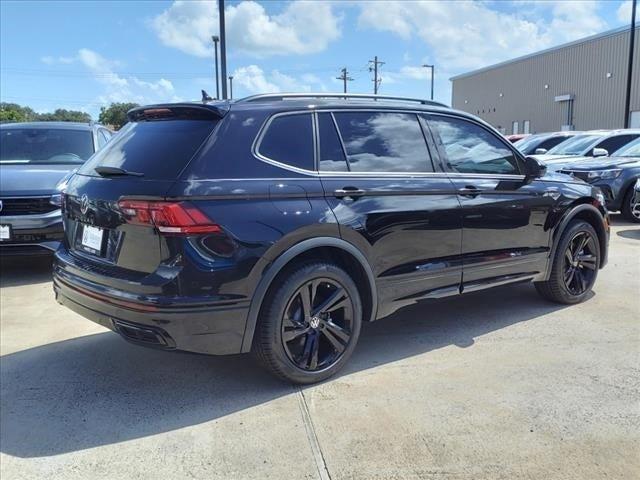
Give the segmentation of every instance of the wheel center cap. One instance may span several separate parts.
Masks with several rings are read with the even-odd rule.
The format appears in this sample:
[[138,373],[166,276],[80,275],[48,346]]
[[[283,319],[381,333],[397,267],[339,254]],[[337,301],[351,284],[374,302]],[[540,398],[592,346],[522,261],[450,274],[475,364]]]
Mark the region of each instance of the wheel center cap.
[[311,328],[316,329],[319,327],[320,323],[320,318],[316,316],[315,316],[310,319],[309,324]]

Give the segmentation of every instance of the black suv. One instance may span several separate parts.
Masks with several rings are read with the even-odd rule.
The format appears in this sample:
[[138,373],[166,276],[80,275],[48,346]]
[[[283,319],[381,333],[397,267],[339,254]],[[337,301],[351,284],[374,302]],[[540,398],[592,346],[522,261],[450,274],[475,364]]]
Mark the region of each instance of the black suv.
[[345,364],[356,346],[362,323],[386,317],[401,307],[423,300],[450,296],[514,282],[532,282],[544,297],[564,304],[578,303],[587,297],[607,256],[608,216],[598,189],[566,175],[550,174],[534,158],[526,158],[490,126],[475,117],[430,101],[336,94],[278,94],[207,104],[171,104],[142,107],[129,111],[129,123],[69,181],[62,203],[66,239],[55,255],[54,288],[59,302],[137,344],[211,354],[253,352],[265,367],[286,380],[308,384],[331,376]]

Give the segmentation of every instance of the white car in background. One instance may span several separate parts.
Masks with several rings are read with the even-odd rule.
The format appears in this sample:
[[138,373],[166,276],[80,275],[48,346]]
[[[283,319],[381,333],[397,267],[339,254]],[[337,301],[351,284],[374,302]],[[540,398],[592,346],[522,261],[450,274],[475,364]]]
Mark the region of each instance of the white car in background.
[[598,157],[609,156],[610,153],[620,149],[629,143],[640,137],[640,129],[621,129],[619,130],[608,130],[588,131],[583,133],[563,142],[551,149],[546,154],[540,155],[533,155],[538,159],[548,163],[565,162],[570,161],[574,156],[576,159],[584,157]]

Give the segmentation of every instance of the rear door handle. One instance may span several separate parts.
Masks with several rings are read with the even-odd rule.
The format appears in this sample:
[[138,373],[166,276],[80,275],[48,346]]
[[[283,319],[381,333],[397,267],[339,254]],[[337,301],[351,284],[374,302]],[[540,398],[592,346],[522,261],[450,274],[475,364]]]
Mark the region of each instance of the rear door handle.
[[473,185],[468,185],[458,190],[458,193],[463,196],[467,196],[474,197],[481,193],[481,191],[477,186]]
[[359,197],[365,195],[366,191],[362,189],[356,187],[346,186],[341,189],[336,189],[334,192],[334,197],[339,198],[354,197],[352,198]]

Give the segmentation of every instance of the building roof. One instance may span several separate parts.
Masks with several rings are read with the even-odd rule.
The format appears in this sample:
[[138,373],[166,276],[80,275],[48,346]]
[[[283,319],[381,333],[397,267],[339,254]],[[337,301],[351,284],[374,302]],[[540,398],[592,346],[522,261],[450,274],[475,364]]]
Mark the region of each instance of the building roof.
[[[475,75],[483,72],[488,71],[535,57],[566,48],[598,40],[623,33],[630,30],[629,25],[611,30],[603,32],[577,40],[560,45],[536,52],[505,61],[485,67],[451,77],[450,80],[452,81]],[[640,26],[635,28],[640,31]]]

